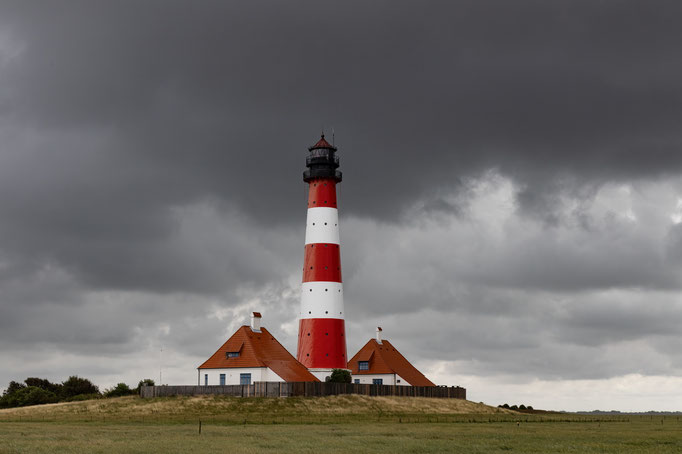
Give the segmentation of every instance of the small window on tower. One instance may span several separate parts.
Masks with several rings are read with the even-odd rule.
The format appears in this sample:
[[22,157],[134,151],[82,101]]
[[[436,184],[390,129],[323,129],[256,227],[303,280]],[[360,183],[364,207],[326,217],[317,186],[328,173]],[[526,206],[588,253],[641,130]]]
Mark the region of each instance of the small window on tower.
[[359,370],[369,370],[369,361],[359,361],[358,364]]

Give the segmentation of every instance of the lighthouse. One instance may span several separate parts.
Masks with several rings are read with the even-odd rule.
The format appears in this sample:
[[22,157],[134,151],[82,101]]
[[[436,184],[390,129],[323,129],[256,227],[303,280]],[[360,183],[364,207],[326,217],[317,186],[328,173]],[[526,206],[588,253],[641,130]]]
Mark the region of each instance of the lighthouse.
[[335,147],[327,142],[322,134],[320,140],[309,149],[303,179],[308,185],[308,197],[304,260],[297,355],[298,361],[307,367],[312,374],[322,381],[331,374],[332,369],[337,368],[345,369],[347,365],[343,296],[340,255],[339,225],[336,192],[336,185],[342,181],[342,173],[338,170],[339,162]]

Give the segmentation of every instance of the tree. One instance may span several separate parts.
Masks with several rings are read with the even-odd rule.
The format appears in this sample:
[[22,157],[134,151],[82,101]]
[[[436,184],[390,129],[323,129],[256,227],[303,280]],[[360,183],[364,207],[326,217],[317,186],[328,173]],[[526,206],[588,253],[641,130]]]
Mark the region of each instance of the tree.
[[352,383],[352,377],[350,371],[343,369],[333,369],[331,375],[325,379],[326,382],[337,383]]
[[40,388],[53,393],[59,395],[61,391],[62,385],[57,383],[52,383],[48,380],[34,377],[29,377],[24,381],[27,386],[32,386]]
[[26,387],[27,386],[23,384],[15,381],[10,381],[10,382],[7,389],[3,392],[3,396],[6,396],[12,394],[21,389]]
[[139,382],[135,391],[138,395],[142,386],[155,386],[155,381],[152,379],[144,379]]
[[526,410],[526,406],[523,404],[522,403],[519,407],[519,410]]
[[135,391],[130,388],[127,384],[123,383],[118,383],[115,387],[109,389],[104,392],[104,396],[108,398],[111,397],[117,397],[130,395],[135,394]]
[[90,381],[90,380],[76,376],[70,376],[69,379],[62,383],[62,396],[66,398],[82,395],[95,394],[99,394],[99,388]]

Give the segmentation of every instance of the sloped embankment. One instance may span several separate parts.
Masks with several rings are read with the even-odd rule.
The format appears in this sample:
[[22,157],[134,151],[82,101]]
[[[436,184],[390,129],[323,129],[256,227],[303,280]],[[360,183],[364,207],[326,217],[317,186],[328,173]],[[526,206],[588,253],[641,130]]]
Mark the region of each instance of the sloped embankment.
[[347,421],[390,416],[436,416],[474,414],[516,414],[512,411],[458,399],[415,398],[397,397],[374,397],[355,395],[342,395],[316,398],[240,398],[217,396],[207,396],[142,399],[135,396],[64,403],[0,410],[0,420],[20,419],[67,421],[91,420],[120,421],[182,421],[190,419],[210,418],[227,422],[254,422],[264,418],[275,421],[290,422],[332,421],[340,418]]

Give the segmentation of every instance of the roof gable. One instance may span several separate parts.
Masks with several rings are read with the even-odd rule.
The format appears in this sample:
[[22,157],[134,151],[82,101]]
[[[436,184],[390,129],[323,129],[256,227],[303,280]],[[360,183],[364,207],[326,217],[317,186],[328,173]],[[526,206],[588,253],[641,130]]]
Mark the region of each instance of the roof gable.
[[[427,378],[406,359],[390,342],[385,340],[380,344],[374,339],[370,339],[348,363],[348,367],[355,375],[366,374],[396,374],[400,376],[412,386],[437,386]],[[358,361],[369,361],[369,369],[360,371]]]
[[[241,327],[207,360],[198,367],[202,369],[260,367],[268,367],[284,380],[288,382],[293,381],[319,381],[281,345],[268,330],[262,327],[260,332],[255,332],[247,325]],[[227,352],[240,352],[238,357],[227,358]]]
[[327,142],[324,136],[324,134],[322,134],[320,140],[314,145],[310,147],[309,146],[309,150],[324,148],[327,149],[331,149],[336,150],[336,147],[332,145]]

